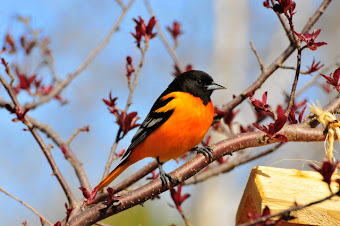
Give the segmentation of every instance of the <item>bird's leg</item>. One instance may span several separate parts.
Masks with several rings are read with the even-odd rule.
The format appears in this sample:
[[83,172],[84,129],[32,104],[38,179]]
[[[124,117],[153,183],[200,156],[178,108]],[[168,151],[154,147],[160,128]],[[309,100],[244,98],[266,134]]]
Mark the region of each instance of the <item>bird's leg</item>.
[[206,157],[208,157],[210,161],[211,161],[213,157],[212,155],[212,151],[213,151],[211,147],[210,146],[207,146],[203,147],[196,147],[192,149],[197,152],[197,154],[201,153]]
[[159,176],[162,182],[162,187],[166,187],[166,186],[170,187],[170,183],[172,182],[172,177],[163,170],[162,165],[163,163],[160,162],[159,157],[155,158],[157,159],[160,175],[161,176]]

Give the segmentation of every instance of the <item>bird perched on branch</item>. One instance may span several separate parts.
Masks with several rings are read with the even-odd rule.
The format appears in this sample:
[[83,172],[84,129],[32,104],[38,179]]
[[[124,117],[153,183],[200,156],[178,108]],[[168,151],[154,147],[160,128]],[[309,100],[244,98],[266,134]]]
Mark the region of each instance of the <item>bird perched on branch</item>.
[[107,176],[97,186],[98,192],[107,186],[127,168],[138,161],[147,157],[152,157],[156,159],[159,166],[160,176],[163,186],[169,184],[167,180],[171,181],[171,177],[162,168],[162,164],[171,159],[176,159],[184,154],[191,149],[195,149],[198,153],[202,153],[211,157],[212,150],[208,147],[197,147],[203,139],[212,124],[214,115],[214,108],[210,97],[213,91],[217,89],[224,89],[224,87],[215,83],[211,77],[203,71],[192,70],[183,73],[177,77],[172,82],[156,101],[152,107],[149,113],[132,139],[130,146],[122,157],[121,163]]

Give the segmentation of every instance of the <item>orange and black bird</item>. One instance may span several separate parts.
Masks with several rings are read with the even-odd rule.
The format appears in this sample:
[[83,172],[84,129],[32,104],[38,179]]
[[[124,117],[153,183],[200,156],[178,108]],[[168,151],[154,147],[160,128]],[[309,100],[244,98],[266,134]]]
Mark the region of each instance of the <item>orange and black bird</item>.
[[211,149],[206,147],[197,147],[203,139],[212,124],[214,115],[214,108],[210,97],[213,91],[217,89],[224,89],[224,87],[215,83],[210,75],[202,71],[192,70],[183,73],[174,79],[165,91],[161,94],[152,107],[149,113],[132,139],[131,143],[127,150],[123,156],[120,164],[106,177],[97,185],[98,192],[108,185],[126,169],[131,165],[147,157],[153,157],[158,161],[160,176],[163,186],[168,184],[167,178],[171,181],[170,175],[166,174],[162,168],[162,164],[171,159],[176,159],[184,154],[191,149],[195,149],[198,153],[202,153],[211,157]]

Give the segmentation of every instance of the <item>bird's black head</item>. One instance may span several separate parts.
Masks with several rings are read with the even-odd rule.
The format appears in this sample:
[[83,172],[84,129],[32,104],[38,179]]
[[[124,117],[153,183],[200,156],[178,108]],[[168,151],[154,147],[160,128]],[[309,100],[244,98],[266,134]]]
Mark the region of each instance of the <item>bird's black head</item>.
[[214,89],[222,89],[226,88],[222,86],[215,83],[214,82],[211,76],[206,73],[202,71],[195,70],[191,70],[186,72],[185,72],[180,75],[174,79],[172,83],[169,86],[167,90],[170,92],[177,91],[187,92],[193,95],[202,99],[205,105],[209,103],[210,101],[210,97]]

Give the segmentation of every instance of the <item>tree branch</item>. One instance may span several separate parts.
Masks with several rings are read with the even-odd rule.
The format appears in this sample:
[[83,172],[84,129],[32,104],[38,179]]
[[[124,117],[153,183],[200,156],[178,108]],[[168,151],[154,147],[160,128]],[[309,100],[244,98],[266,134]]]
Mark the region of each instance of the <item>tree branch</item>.
[[[72,218],[68,223],[74,225],[89,225],[107,217],[144,202],[169,189],[163,187],[159,178],[127,194],[117,198],[116,206],[109,206],[104,202],[86,210],[77,217]],[[277,140],[271,139],[266,142],[265,140],[265,136],[261,131],[241,134],[236,136],[219,142],[212,146],[213,150],[212,157],[212,161],[216,160],[225,155],[230,154],[239,150],[251,147],[257,147],[277,142]],[[307,128],[297,125],[290,125],[284,127],[279,133],[286,136],[288,140],[292,142],[321,141],[325,139],[322,129],[313,129]],[[198,155],[180,167],[169,174],[173,179],[172,187],[193,176],[205,167],[210,163],[203,155]]]
[[[239,95],[231,101],[225,106],[223,110],[226,111],[230,111],[240,104],[244,100],[248,97],[247,93],[251,93],[253,92],[260,88],[263,83],[269,78],[271,74],[273,74],[294,51],[296,48],[294,43],[291,43],[283,52],[267,69],[265,73],[261,73],[260,77],[250,86]],[[309,20],[306,24],[301,33],[303,34],[307,33],[320,17],[323,13],[329,4],[330,4],[331,0],[324,0],[319,7],[312,17]]]
[[[54,174],[57,178],[59,182],[62,187],[71,207],[73,207],[76,203],[76,202],[75,198],[68,185],[66,181],[59,170],[59,169],[51,154],[50,150],[46,146],[33,124],[31,123],[26,115],[24,115],[23,120],[22,120],[29,130],[39,145],[44,154],[48,161],[52,169]],[[10,96],[14,104],[17,108],[18,110],[22,111],[22,108],[15,95],[12,88],[11,87],[1,75],[0,76],[0,81],[3,85]],[[18,112],[15,113],[18,115],[19,118]]]
[[[183,72],[185,71],[183,66],[176,53],[175,49],[171,47],[171,46],[167,40],[166,39],[159,22],[155,25],[158,32],[158,34],[163,44],[167,50],[175,64],[179,69],[182,73]],[[155,15],[150,4],[148,0],[144,0],[144,3],[148,10],[150,15],[152,16],[156,16]]]
[[69,144],[66,143],[52,127],[45,123],[43,123],[33,117],[27,116],[33,125],[35,127],[48,136],[59,148],[63,147],[66,149],[67,153],[66,159],[70,162],[74,169],[81,186],[87,188],[85,189],[91,190],[91,186],[88,179],[84,169],[82,165],[83,165],[74,153],[71,148]]
[[45,218],[36,210],[31,206],[15,196],[11,194],[2,188],[0,186],[0,191],[9,196],[23,205],[29,209],[35,214],[39,217],[46,223],[51,226],[53,226],[53,224]]
[[122,11],[120,15],[115,23],[111,29],[105,37],[98,45],[89,55],[81,65],[79,65],[77,69],[73,72],[68,75],[66,79],[61,82],[47,95],[39,99],[38,101],[30,103],[25,104],[24,107],[26,109],[33,109],[40,105],[45,103],[51,100],[52,99],[71,83],[71,81],[85,69],[101,51],[107,44],[110,40],[112,36],[118,28],[125,16],[128,11],[134,2],[136,0],[130,0],[126,7],[122,8]]

